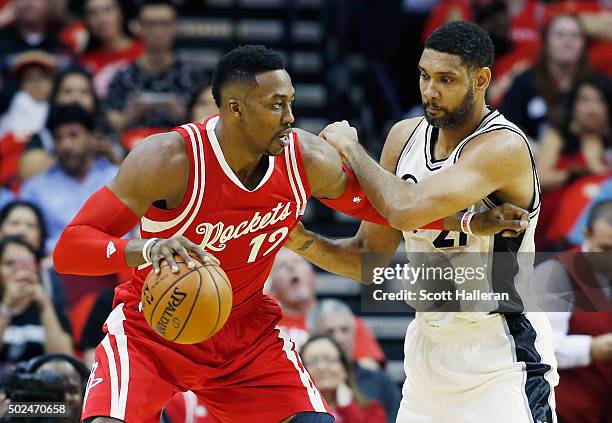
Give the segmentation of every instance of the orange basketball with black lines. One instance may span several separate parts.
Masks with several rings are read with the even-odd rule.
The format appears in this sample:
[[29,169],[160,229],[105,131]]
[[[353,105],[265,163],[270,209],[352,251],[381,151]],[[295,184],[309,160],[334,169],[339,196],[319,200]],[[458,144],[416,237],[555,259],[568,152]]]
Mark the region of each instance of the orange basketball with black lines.
[[141,296],[143,314],[147,322],[157,334],[173,342],[181,344],[194,344],[209,339],[219,331],[228,319],[232,306],[232,288],[225,272],[216,264],[202,263],[192,255],[192,259],[197,266],[190,270],[180,256],[174,256],[179,268],[179,273],[172,273],[169,265],[163,260],[159,275],[151,271],[145,280]]

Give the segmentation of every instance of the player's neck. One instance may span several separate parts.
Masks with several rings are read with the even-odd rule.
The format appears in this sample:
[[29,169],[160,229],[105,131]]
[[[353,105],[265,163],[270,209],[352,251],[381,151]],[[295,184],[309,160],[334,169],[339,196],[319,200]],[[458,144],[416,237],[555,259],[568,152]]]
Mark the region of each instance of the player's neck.
[[247,184],[256,176],[263,154],[255,152],[247,147],[251,144],[246,138],[244,134],[229,125],[223,125],[222,119],[219,119],[215,127],[215,133],[225,159],[230,168],[240,181]]
[[436,150],[440,149],[447,153],[444,157],[447,157],[461,141],[473,133],[477,128],[488,111],[487,107],[484,102],[478,102],[473,111],[470,115],[462,124],[451,127],[440,128],[437,141],[436,142]]

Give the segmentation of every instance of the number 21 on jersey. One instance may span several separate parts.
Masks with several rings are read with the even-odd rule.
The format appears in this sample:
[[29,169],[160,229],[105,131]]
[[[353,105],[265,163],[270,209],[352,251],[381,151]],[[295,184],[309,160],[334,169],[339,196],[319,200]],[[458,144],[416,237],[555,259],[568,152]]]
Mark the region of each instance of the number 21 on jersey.
[[[439,249],[446,248],[461,247],[467,245],[467,234],[463,233],[457,233],[455,232],[451,233],[448,231],[441,231],[437,237],[432,241],[434,247]],[[417,178],[413,175],[409,174],[405,174],[400,178],[406,181],[412,182],[414,183],[418,183]]]

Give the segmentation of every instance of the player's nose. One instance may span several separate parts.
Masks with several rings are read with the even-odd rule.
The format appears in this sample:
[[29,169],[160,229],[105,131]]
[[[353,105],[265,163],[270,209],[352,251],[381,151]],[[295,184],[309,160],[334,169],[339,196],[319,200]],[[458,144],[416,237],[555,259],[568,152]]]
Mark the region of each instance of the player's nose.
[[429,81],[425,87],[423,94],[424,95],[426,99],[439,99],[440,95],[438,90],[434,87],[433,81]]
[[283,115],[282,122],[283,124],[288,126],[293,124],[295,120],[292,111],[291,106],[290,106],[285,109],[285,113]]

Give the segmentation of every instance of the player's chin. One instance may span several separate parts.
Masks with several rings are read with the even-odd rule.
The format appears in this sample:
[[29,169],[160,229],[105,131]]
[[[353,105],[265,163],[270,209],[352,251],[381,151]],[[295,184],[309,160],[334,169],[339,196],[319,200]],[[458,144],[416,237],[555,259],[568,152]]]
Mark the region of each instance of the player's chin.
[[269,146],[267,150],[267,154],[271,156],[277,156],[281,154],[282,154],[283,150],[285,147],[276,142]]

